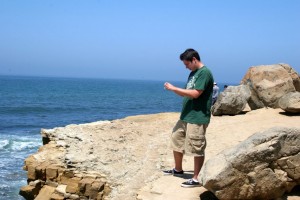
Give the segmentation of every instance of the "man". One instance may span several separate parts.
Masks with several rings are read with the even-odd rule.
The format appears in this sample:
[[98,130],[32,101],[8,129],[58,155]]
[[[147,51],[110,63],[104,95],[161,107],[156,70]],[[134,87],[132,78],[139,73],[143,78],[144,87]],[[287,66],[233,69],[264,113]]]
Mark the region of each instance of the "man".
[[219,87],[218,87],[216,82],[214,82],[213,90],[212,101],[212,105],[214,105],[217,100],[219,93]]
[[201,61],[198,52],[193,49],[188,49],[180,55],[180,59],[191,72],[188,78],[187,84],[185,89],[179,88],[167,82],[164,84],[165,88],[183,97],[183,105],[179,121],[178,121],[173,130],[171,137],[171,144],[173,151],[175,166],[173,169],[164,171],[164,174],[178,176],[184,173],[182,166],[183,154],[189,154],[194,156],[194,173],[192,179],[182,183],[181,187],[192,187],[201,186],[198,180],[198,176],[204,161],[204,152],[206,145],[206,141],[205,137],[206,129],[210,121],[213,86],[214,80],[211,72]]

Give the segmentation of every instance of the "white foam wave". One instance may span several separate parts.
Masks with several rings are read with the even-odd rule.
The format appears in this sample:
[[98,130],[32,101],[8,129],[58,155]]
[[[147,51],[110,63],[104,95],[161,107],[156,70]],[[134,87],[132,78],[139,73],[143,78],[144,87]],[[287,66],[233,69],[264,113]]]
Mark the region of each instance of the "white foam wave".
[[5,148],[5,147],[9,145],[9,140],[0,140],[0,150]]
[[21,151],[26,149],[30,149],[39,147],[41,144],[41,142],[33,141],[13,141],[11,147],[12,150],[15,151]]

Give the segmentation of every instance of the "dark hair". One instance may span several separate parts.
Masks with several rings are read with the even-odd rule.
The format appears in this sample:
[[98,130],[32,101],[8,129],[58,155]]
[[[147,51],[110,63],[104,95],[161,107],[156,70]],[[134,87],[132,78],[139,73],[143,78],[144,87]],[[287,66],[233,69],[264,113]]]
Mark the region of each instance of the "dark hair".
[[194,56],[198,61],[201,61],[200,57],[197,51],[193,49],[189,48],[191,49],[184,50],[186,51],[184,52],[180,55],[180,60],[192,61]]

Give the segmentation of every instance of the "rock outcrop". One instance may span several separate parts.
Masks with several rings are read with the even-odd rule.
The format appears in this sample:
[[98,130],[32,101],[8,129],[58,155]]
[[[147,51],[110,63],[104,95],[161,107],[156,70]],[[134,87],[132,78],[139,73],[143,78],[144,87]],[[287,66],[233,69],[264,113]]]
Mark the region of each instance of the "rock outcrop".
[[282,196],[285,192],[289,192],[295,185],[300,184],[300,128],[282,128],[276,127],[263,132],[257,133],[250,137],[233,148],[225,150],[206,162],[200,175],[204,187],[211,191],[220,199],[275,199]]
[[[229,86],[225,91],[220,93],[216,102],[212,108],[212,114],[216,116],[223,115],[233,115],[241,113],[247,104],[248,104],[252,111],[253,110],[265,107],[278,108],[279,106],[279,101],[282,97],[291,92],[295,92],[300,90],[300,79],[298,73],[291,67],[287,64],[279,64],[275,65],[268,65],[256,66],[250,67],[241,82],[241,86]],[[296,99],[297,95],[292,96],[287,96],[282,100],[281,105],[286,112],[299,112],[292,108],[288,111],[287,107],[289,106],[284,103],[293,102],[293,104],[298,100]],[[288,100],[287,97],[293,97],[293,100]]]
[[[28,185],[22,188],[21,193],[28,199],[44,200],[65,199],[101,199],[108,200],[129,199],[150,200],[157,199],[190,200],[197,199],[207,190],[203,187],[186,189],[179,186],[184,179],[172,176],[163,176],[161,169],[169,169],[174,166],[172,150],[168,148],[171,131],[179,117],[179,113],[162,113],[158,114],[133,116],[118,120],[75,125],[51,129],[42,130],[44,144],[37,153],[27,158],[25,164],[25,169],[28,173]],[[249,137],[255,132],[263,131],[274,126],[279,122],[288,127],[299,127],[299,116],[281,115],[282,109],[260,109],[241,115],[217,117],[212,116],[210,125],[207,131],[207,140],[206,159],[209,160],[225,149],[230,148]],[[183,163],[187,178],[192,175],[193,167],[193,157],[184,157]],[[295,200],[298,198],[288,198],[288,200]]]
[[58,137],[52,141],[50,137],[45,140],[47,134],[53,133],[53,131],[43,129],[42,133],[44,141],[49,141],[49,143],[45,144],[39,150],[36,154],[30,156],[26,159],[24,168],[27,172],[27,177],[28,185],[21,188],[20,193],[25,199],[29,200],[34,199],[38,200],[67,199],[102,199],[103,196],[110,191],[110,190],[106,182],[106,176],[94,171],[90,171],[78,170],[75,168],[70,167],[66,161],[67,147],[73,144],[67,144],[64,139],[71,136],[66,134],[62,137]]
[[300,76],[291,66],[287,64],[281,63],[282,64],[278,64],[280,65],[286,70],[292,79],[293,80],[293,84],[295,88],[296,91],[300,92]]
[[280,108],[287,112],[292,113],[300,113],[300,92],[293,92],[286,94],[282,97],[280,99],[278,104]]
[[240,85],[238,86],[230,86],[226,88],[226,90],[219,95],[217,100],[215,104],[213,105],[212,110],[212,115],[216,116],[223,115],[233,115],[241,113],[244,109],[247,104],[248,99],[249,100],[251,93],[249,87],[246,85]]
[[[27,199],[41,199],[45,200],[56,199],[107,199],[111,200],[116,199],[135,199],[138,190],[149,181],[156,179],[159,176],[161,168],[165,165],[161,155],[169,151],[166,147],[171,129],[178,118],[178,114],[168,113],[161,114],[132,117],[119,120],[98,122],[76,125],[72,125],[51,129],[44,129],[41,131],[44,144],[37,153],[31,156],[26,159],[24,168],[27,172],[28,181],[28,185],[21,188],[20,194]],[[159,137],[152,136],[159,133]],[[170,116],[174,116],[170,121]]]
[[251,97],[249,101],[249,105],[252,110],[264,107],[278,108],[278,100],[287,93],[292,92],[299,91],[300,79],[298,73],[291,67],[287,64],[275,64],[273,65],[266,65],[256,66],[250,67],[243,79],[242,78],[241,84],[248,85],[251,91]]

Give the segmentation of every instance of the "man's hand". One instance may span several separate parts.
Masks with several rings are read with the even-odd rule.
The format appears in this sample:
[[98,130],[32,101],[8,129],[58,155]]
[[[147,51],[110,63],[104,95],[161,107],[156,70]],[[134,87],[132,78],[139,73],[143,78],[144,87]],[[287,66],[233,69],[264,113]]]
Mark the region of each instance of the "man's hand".
[[184,89],[176,87],[171,84],[167,82],[164,85],[165,89],[172,91],[178,95],[188,97],[194,99],[198,98],[203,92],[202,90],[190,89]]
[[165,89],[169,90],[174,91],[176,87],[171,84],[167,82],[164,84]]

